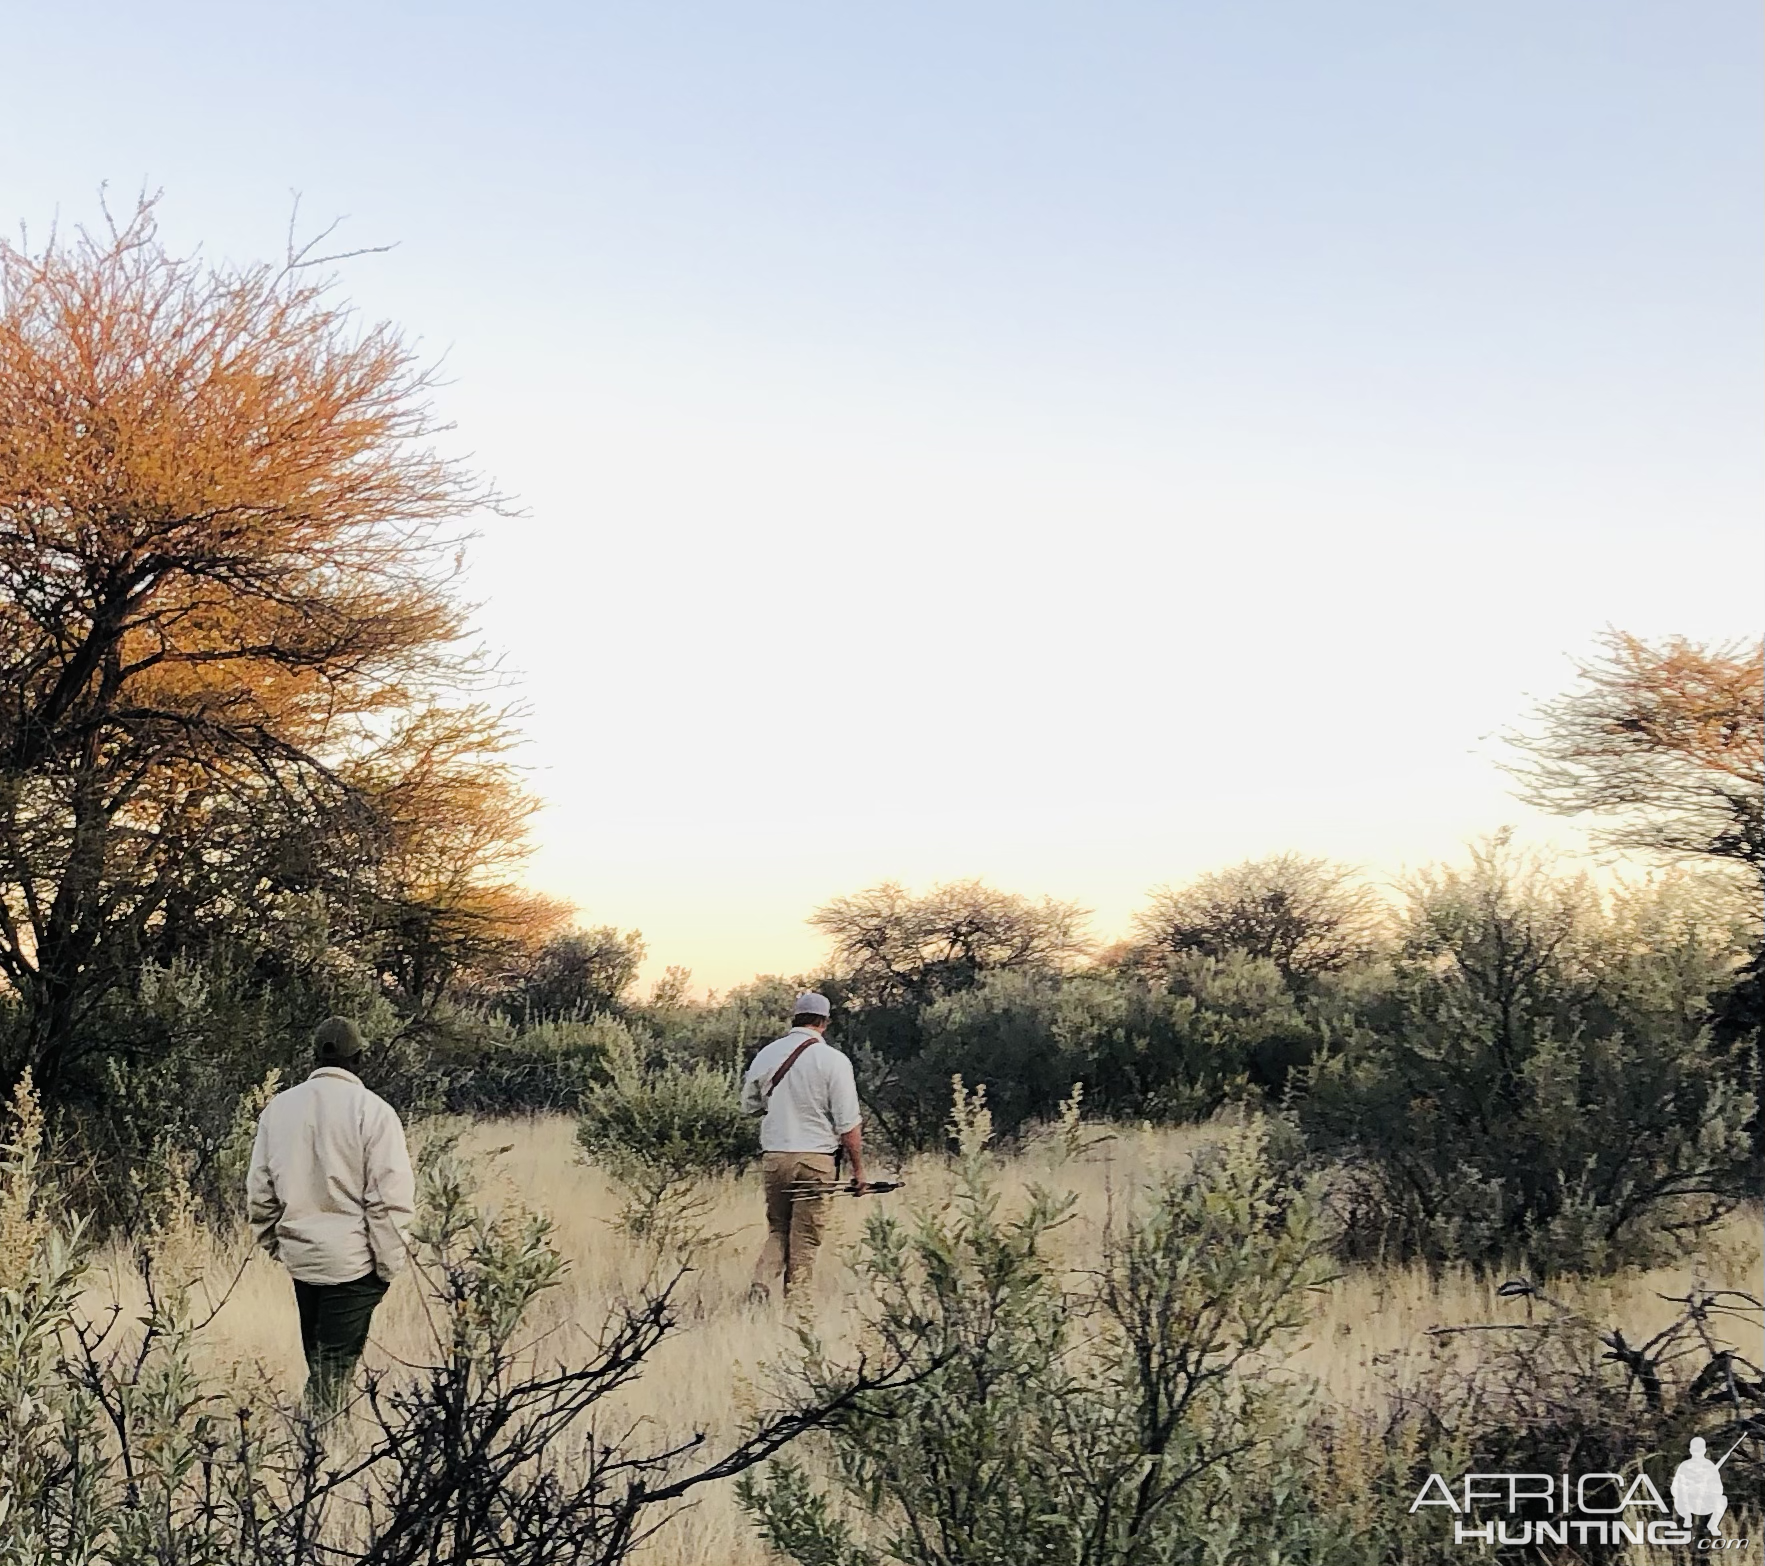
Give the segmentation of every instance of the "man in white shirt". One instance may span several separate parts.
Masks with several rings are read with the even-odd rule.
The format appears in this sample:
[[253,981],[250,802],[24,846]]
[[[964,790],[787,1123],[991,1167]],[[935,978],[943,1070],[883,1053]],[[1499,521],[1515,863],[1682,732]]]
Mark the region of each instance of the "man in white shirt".
[[773,1280],[782,1275],[786,1298],[808,1285],[823,1234],[828,1200],[836,1181],[836,1152],[843,1149],[850,1160],[855,1191],[865,1191],[860,1109],[850,1059],[824,1040],[831,1010],[826,996],[808,991],[796,997],[790,1031],[762,1048],[747,1070],[741,1102],[745,1113],[763,1116],[760,1130],[768,1235],[755,1269],[752,1296],[770,1301]]
[[392,1107],[367,1089],[348,1067],[359,1063],[364,1040],[353,1020],[333,1016],[315,1034],[319,1066],[302,1084],[274,1096],[260,1115],[247,1183],[248,1217],[258,1242],[292,1274],[308,1371],[306,1404],[321,1419],[333,1413],[365,1345],[372,1313],[406,1260],[406,1233],[414,1213],[414,1180],[402,1127]]

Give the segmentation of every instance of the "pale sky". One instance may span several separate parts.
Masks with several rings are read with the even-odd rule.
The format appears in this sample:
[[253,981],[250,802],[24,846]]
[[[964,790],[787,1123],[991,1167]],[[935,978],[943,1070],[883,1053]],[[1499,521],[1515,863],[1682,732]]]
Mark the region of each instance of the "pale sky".
[[1395,873],[1507,821],[1552,835],[1508,796],[1495,733],[1560,687],[1603,626],[1713,638],[1758,634],[1761,567],[1761,14],[1752,0],[1478,3],[809,4],[121,5],[0,9],[9,99],[0,150],[0,218],[90,220],[99,188],[163,187],[167,238],[241,260],[279,251],[294,190],[314,225],[344,215],[343,241],[398,249],[349,264],[345,291],[447,357],[458,442],[528,513],[486,523],[470,567],[483,636],[518,672],[541,815],[533,881],[577,900],[583,920],[643,929],[652,963],[690,965],[699,986],[812,967],[822,949],[802,918],[822,900],[876,881],[967,877],[1082,900],[1107,939],[1154,884],[1287,847]]

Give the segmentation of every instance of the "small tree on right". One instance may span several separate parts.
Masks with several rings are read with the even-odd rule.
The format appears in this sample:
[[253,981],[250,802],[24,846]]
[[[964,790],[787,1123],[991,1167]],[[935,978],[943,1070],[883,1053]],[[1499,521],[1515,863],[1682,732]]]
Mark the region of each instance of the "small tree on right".
[[1762,644],[1705,646],[1677,636],[1657,644],[1614,630],[1602,638],[1600,655],[1578,666],[1579,684],[1572,692],[1537,707],[1535,732],[1509,736],[1527,759],[1512,768],[1527,802],[1558,815],[1603,817],[1602,839],[1612,846],[1738,863],[1765,877],[1765,680]]
[[[1600,655],[1580,664],[1577,688],[1536,708],[1533,732],[1508,736],[1526,759],[1511,767],[1525,801],[1555,814],[1600,820],[1595,838],[1608,846],[1738,868],[1765,885],[1765,642],[1704,645],[1678,637],[1654,643],[1612,630],[1602,639]],[[1765,935],[1755,904],[1749,957],[1713,1010],[1713,1033],[1719,1049],[1749,1055],[1755,1083],[1765,1075]],[[1765,1122],[1756,1116],[1751,1128],[1756,1156],[1765,1159]]]

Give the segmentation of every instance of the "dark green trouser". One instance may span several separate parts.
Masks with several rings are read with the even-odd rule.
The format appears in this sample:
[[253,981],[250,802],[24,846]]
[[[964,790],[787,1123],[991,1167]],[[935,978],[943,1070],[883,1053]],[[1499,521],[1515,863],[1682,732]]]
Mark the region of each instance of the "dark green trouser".
[[323,1418],[333,1413],[350,1380],[365,1345],[373,1312],[390,1286],[372,1272],[358,1281],[332,1285],[294,1281],[303,1346],[308,1368],[305,1400],[309,1411]]

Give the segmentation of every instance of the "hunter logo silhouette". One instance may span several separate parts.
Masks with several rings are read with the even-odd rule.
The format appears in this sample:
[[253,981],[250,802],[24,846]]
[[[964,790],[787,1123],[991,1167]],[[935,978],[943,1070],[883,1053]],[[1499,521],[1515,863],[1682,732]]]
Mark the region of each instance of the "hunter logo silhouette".
[[1714,1464],[1705,1456],[1706,1442],[1702,1437],[1693,1437],[1689,1444],[1690,1457],[1678,1466],[1670,1486],[1675,1511],[1688,1527],[1695,1527],[1695,1516],[1708,1515],[1708,1533],[1720,1534],[1720,1520],[1728,1506],[1719,1470],[1735,1448]]

